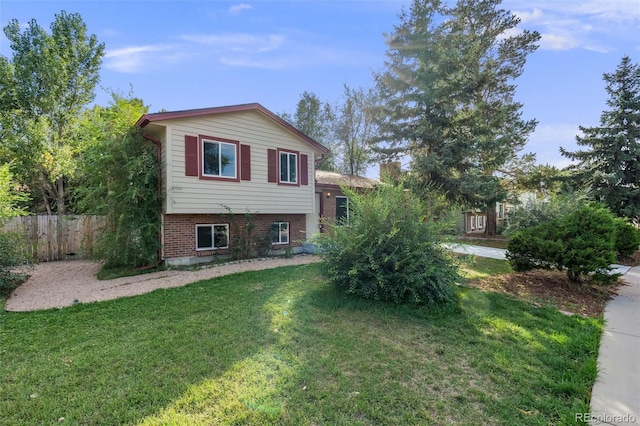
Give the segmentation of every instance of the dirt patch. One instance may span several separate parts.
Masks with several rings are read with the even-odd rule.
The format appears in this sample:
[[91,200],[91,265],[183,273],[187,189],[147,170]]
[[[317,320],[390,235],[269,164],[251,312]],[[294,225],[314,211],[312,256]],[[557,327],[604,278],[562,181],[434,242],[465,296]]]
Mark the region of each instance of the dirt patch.
[[589,317],[597,317],[603,315],[606,302],[616,295],[621,284],[609,285],[599,285],[592,283],[573,284],[568,279],[565,273],[558,271],[535,270],[521,273],[513,273],[497,275],[470,281],[466,285],[488,291],[494,291],[541,306],[552,306],[561,311],[573,313]]
[[629,266],[640,266],[640,251],[637,251],[634,255],[630,256],[619,257],[617,261],[618,264]]

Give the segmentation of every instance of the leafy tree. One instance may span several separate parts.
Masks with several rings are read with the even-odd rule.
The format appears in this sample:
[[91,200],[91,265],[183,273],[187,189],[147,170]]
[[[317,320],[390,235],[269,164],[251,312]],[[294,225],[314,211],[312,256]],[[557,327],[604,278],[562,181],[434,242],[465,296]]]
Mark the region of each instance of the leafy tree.
[[323,257],[322,266],[329,280],[339,288],[347,293],[367,299],[425,305],[446,304],[455,300],[454,282],[458,277],[454,261],[442,246],[445,224],[425,220],[425,207],[421,200],[399,185],[381,185],[371,192],[357,193],[347,188],[341,188],[349,198],[349,226],[336,226],[328,233],[319,235],[317,242]]
[[143,114],[147,112],[147,108],[140,99],[132,98],[128,99],[114,94],[112,102],[108,108],[97,106],[86,113],[82,126],[94,130],[85,134],[87,144],[92,147],[84,152],[82,158],[81,185],[76,188],[74,195],[82,212],[106,216],[106,224],[96,243],[96,257],[105,260],[104,268],[132,268],[154,264],[157,259],[157,251],[159,247],[160,215],[159,211],[160,195],[158,189],[158,158],[155,144],[142,136],[134,126],[135,121]]
[[316,168],[322,170],[327,170],[332,171],[336,169],[334,156],[335,148],[333,141],[333,137],[332,130],[335,119],[335,114],[330,104],[322,102],[317,95],[311,92],[304,91],[301,95],[297,105],[295,114],[292,116],[286,113],[281,114],[282,118],[307,135],[331,150],[331,152],[325,156],[325,158],[317,163]]
[[64,214],[69,193],[68,184],[77,171],[76,159],[82,149],[78,142],[77,125],[83,108],[94,99],[94,90],[99,78],[99,71],[105,45],[98,43],[96,36],[87,34],[86,26],[78,14],[69,14],[64,11],[55,15],[50,34],[35,21],[31,20],[23,32],[17,19],[10,21],[3,29],[14,55],[9,59],[0,56],[0,135],[2,139],[1,155],[15,163],[17,178],[39,195],[49,215],[55,209],[58,214]]
[[354,89],[345,84],[343,104],[339,107],[335,126],[335,135],[339,145],[340,160],[338,170],[344,173],[352,175],[364,175],[368,166],[373,160],[371,145],[377,133],[377,128],[374,115],[375,95],[372,89],[366,90],[362,88]]
[[9,163],[0,165],[0,227],[5,219],[9,219],[13,217],[26,215],[27,213],[21,205],[29,199],[28,194],[16,190],[12,172]]
[[553,194],[549,196],[533,197],[529,197],[522,203],[514,207],[507,215],[507,225],[503,232],[508,235],[523,229],[530,228],[549,221],[556,220],[588,204],[589,200],[587,196],[584,192],[565,193]]
[[561,154],[580,163],[570,168],[575,172],[577,180],[591,190],[596,200],[605,203],[616,215],[632,218],[637,221],[640,219],[640,187],[637,180],[640,175],[640,66],[632,63],[630,57],[624,56],[614,73],[605,73],[603,77],[609,97],[606,104],[612,109],[602,112],[599,126],[579,128],[584,136],[577,136],[577,143],[586,149],[571,152],[561,148]]
[[439,0],[414,0],[409,10],[401,12],[400,23],[388,40],[386,71],[376,76],[383,98],[380,140],[390,142],[388,153],[405,154],[412,156],[412,169],[433,188],[446,195],[450,201],[487,209],[487,233],[496,233],[495,203],[506,196],[500,176],[501,168],[516,160],[536,122],[522,119],[520,103],[514,101],[516,79],[522,74],[527,55],[535,51],[540,34],[528,31],[514,32],[520,20],[510,12],[499,8],[500,0],[460,0],[451,8]]
[[574,190],[569,184],[569,172],[548,164],[538,164],[534,165],[525,165],[515,168],[515,172],[511,181],[509,192],[513,194],[533,193],[541,197],[552,197],[557,194],[572,192]]

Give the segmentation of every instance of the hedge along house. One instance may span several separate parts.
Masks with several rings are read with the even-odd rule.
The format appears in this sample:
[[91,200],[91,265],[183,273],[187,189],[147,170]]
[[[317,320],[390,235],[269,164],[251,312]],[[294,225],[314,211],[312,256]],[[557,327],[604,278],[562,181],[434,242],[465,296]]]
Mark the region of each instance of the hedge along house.
[[326,148],[259,104],[254,103],[241,105],[148,114],[141,117],[136,124],[147,138],[156,142],[159,147],[160,167],[160,189],[163,195],[162,216],[162,259],[168,264],[190,264],[212,261],[216,255],[229,255],[237,238],[247,221],[247,213],[252,213],[255,226],[253,234],[275,250],[289,248],[298,253],[312,232],[317,232],[319,224],[314,181],[315,162],[328,152]]

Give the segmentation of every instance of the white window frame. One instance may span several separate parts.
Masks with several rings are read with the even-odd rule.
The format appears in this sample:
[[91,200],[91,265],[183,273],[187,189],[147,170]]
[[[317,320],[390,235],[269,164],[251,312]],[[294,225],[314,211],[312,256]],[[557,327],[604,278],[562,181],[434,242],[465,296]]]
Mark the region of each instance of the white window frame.
[[[202,176],[209,177],[213,177],[223,179],[228,179],[232,180],[237,179],[238,161],[238,146],[234,143],[225,142],[211,139],[202,138],[201,143],[202,144],[201,151],[202,152],[201,167]],[[218,167],[220,174],[213,174],[205,173],[205,143],[218,144],[219,148],[218,147],[219,154],[218,152],[219,163]],[[232,146],[234,151],[234,159],[233,176],[227,176],[222,174],[223,167],[222,164],[222,146],[224,145]]]
[[335,197],[336,201],[336,222],[340,221],[339,220],[337,213],[338,199],[346,199],[346,220],[344,223],[348,225],[350,220],[349,213],[349,198],[346,196],[337,196]]
[[[279,151],[279,164],[278,162],[279,167],[278,172],[279,176],[279,180],[281,183],[292,184],[298,184],[298,163],[299,161],[297,153],[285,151]],[[291,173],[290,168],[290,159],[292,156],[295,160],[295,180],[290,180]],[[286,163],[287,169],[286,180],[282,180],[282,172],[283,156],[286,156]]]
[[[272,222],[271,227],[277,226],[278,228],[277,237],[278,241],[276,242],[273,241],[273,236],[272,239],[271,244],[274,245],[282,245],[289,244],[290,242],[290,223],[286,221],[279,221],[275,222]],[[282,241],[282,225],[285,224],[286,226],[286,231],[287,241],[285,242]]]
[[[229,249],[229,242],[230,238],[229,233],[229,224],[197,224],[195,227],[195,243],[196,251],[203,251],[223,249]],[[207,227],[211,228],[211,232],[212,238],[211,243],[212,247],[198,247],[198,228],[203,228]],[[215,232],[217,227],[221,227],[225,228],[226,235],[227,245],[223,247],[215,247]]]

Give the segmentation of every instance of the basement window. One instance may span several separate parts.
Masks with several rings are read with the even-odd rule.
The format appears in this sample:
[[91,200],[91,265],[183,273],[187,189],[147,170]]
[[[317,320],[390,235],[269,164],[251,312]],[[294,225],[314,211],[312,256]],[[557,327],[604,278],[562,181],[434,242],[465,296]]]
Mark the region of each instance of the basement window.
[[196,225],[196,250],[204,250],[225,249],[229,247],[229,224],[204,224],[202,225]]

